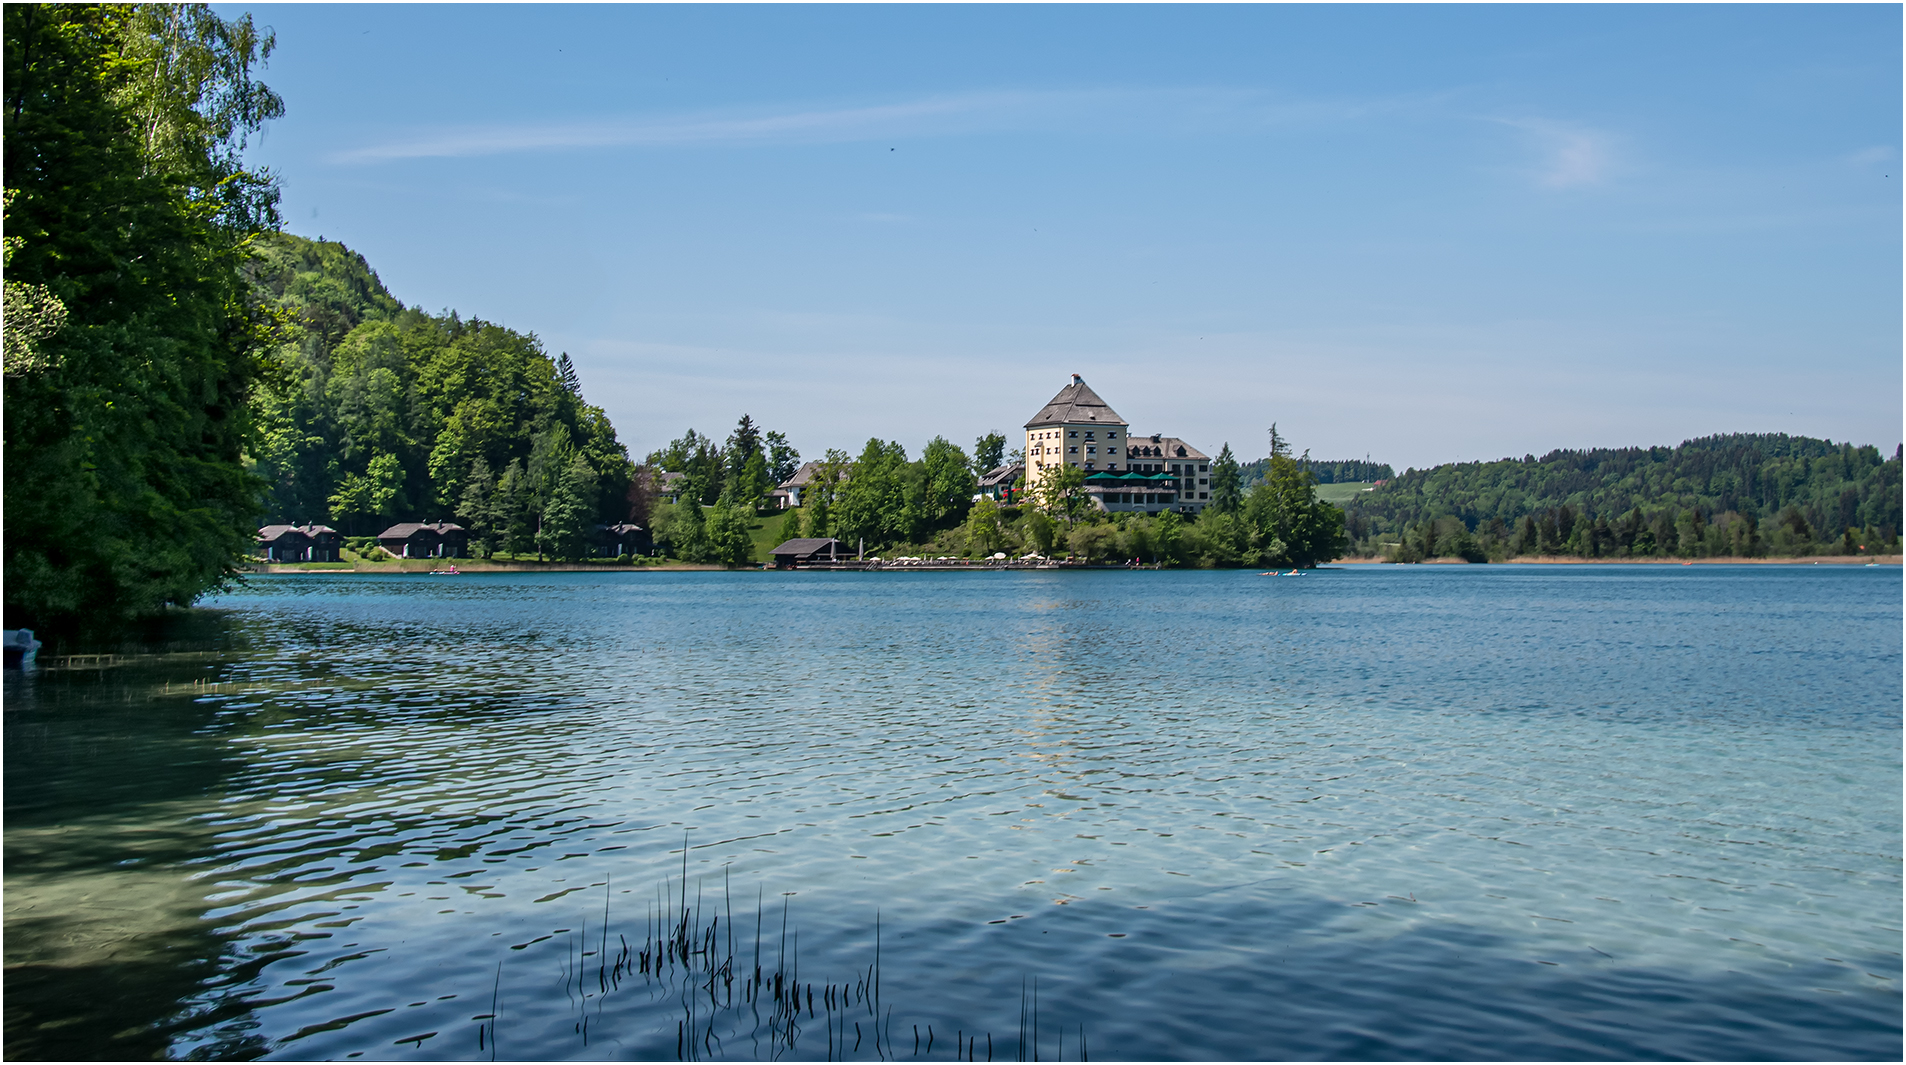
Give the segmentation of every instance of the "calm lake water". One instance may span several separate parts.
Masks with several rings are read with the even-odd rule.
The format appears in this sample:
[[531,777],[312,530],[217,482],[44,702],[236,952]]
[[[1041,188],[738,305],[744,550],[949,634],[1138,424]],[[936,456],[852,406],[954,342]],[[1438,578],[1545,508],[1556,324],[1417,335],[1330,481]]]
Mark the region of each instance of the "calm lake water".
[[[556,1058],[1031,1058],[1192,1058],[1900,1058],[1902,570],[1831,567],[1352,567],[1277,578],[1237,572],[674,573],[258,578],[221,600],[216,646],[102,670],[8,674],[5,692],[7,1046],[9,1057]],[[645,973],[657,920],[684,926],[691,953]],[[795,979],[815,995],[792,1017],[786,993]]]

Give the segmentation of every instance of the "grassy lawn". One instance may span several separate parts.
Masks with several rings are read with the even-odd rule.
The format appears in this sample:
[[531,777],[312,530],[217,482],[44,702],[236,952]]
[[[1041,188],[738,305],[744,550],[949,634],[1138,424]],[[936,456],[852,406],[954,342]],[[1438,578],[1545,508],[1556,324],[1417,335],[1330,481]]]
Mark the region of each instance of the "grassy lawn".
[[796,512],[791,511],[752,519],[749,529],[754,548],[753,557],[756,562],[765,562],[769,560],[772,549],[791,537],[783,534],[784,523],[788,515]]
[[1316,496],[1321,501],[1341,506],[1372,485],[1369,481],[1335,484],[1321,484],[1316,486]]

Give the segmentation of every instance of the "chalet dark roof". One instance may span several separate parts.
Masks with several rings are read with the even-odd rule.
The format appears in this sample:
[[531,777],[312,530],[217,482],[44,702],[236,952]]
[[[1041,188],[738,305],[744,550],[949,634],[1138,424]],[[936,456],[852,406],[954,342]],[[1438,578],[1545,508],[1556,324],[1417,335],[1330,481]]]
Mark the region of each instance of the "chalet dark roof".
[[603,531],[614,534],[621,535],[643,531],[641,526],[631,523],[612,523],[598,527]]
[[[803,489],[810,485],[818,474],[822,461],[814,460],[805,463],[797,469],[794,475],[778,487],[784,488]],[[839,478],[843,482],[847,480],[853,464],[849,463],[840,471]]]
[[1126,451],[1128,458],[1157,458],[1163,460],[1209,461],[1209,457],[1194,447],[1177,438],[1154,434],[1148,437],[1134,435],[1129,437]]
[[845,557],[851,556],[852,552],[834,538],[797,538],[789,540],[774,548],[769,554],[777,558],[789,557],[799,560],[807,559],[820,554],[830,554]]
[[407,539],[421,532],[428,532],[441,536],[454,532],[464,532],[461,526],[448,522],[430,523],[407,522],[394,525],[377,535],[379,540],[394,539]]
[[1025,423],[1026,428],[1045,425],[1087,423],[1114,425],[1128,424],[1075,373],[1071,383],[1060,390],[1050,402],[1032,419]]
[[1009,487],[1025,472],[1024,464],[1011,464],[998,467],[988,472],[978,480],[978,488],[989,488],[1004,485]]
[[335,534],[336,530],[328,526],[317,524],[294,525],[286,524],[276,524],[260,527],[256,538],[261,542],[271,542],[276,541],[290,534],[295,534],[313,538],[326,534]]
[[781,483],[780,488],[804,488],[810,483],[817,472],[820,464],[818,461],[810,461],[801,465],[793,475],[788,480]]

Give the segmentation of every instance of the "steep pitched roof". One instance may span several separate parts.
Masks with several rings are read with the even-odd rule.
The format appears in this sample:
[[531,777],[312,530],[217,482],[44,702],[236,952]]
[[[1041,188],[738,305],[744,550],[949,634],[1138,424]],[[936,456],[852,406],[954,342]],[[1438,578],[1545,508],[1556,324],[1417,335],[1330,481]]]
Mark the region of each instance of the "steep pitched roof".
[[1134,458],[1150,458],[1210,461],[1208,456],[1179,438],[1160,435],[1149,436],[1133,435],[1128,437],[1127,456]]
[[[803,464],[789,480],[781,483],[780,488],[807,488],[818,476],[823,460],[812,460]],[[838,478],[842,483],[849,479],[853,463],[848,463],[839,471]]]
[[445,522],[431,523],[408,522],[394,525],[378,535],[378,540],[407,539],[421,532],[431,532],[441,537],[450,533],[464,531],[462,527],[454,523]]
[[978,487],[985,488],[1004,484],[1009,486],[1024,474],[1025,468],[1023,464],[1012,464],[998,467],[988,472],[978,479]]
[[1128,424],[1075,373],[1071,383],[1060,390],[1050,402],[1032,419],[1025,423],[1026,428],[1043,425],[1071,423],[1091,423],[1121,425]]
[[793,556],[799,559],[808,559],[832,547],[832,554],[847,554],[846,547],[833,538],[797,538],[786,541],[772,550],[771,556]]

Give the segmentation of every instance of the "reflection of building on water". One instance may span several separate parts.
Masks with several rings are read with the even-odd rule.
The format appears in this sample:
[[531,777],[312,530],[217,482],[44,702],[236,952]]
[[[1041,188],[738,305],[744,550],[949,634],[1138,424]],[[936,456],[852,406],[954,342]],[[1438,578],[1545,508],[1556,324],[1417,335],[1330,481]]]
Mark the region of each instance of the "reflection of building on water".
[[1046,477],[1067,465],[1085,473],[1085,489],[1092,502],[1104,511],[1157,514],[1169,510],[1187,514],[1199,514],[1210,501],[1210,458],[1181,439],[1160,434],[1131,435],[1126,422],[1078,375],[1025,425],[1026,489],[1033,492]]

